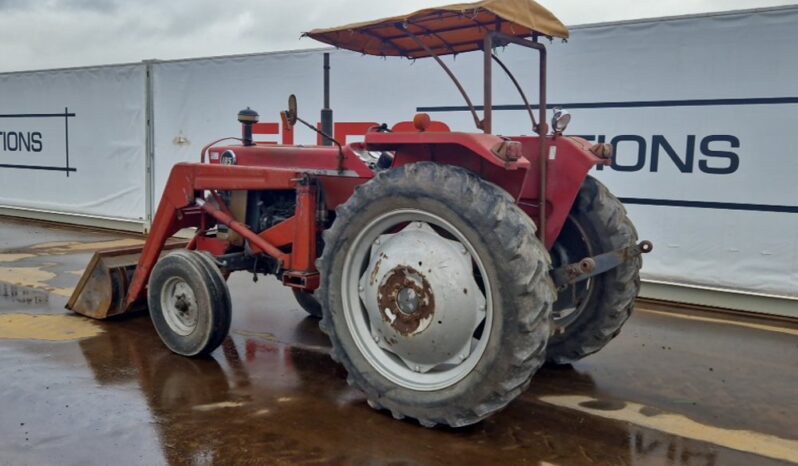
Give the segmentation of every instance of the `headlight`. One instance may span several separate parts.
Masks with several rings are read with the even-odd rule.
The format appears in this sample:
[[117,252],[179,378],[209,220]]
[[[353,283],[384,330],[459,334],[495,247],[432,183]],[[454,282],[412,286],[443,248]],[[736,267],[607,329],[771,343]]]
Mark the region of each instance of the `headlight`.
[[222,153],[220,159],[220,163],[226,165],[236,165],[237,163],[237,159],[235,153],[231,150],[226,150],[226,151]]
[[551,124],[552,128],[555,133],[562,133],[567,127],[571,119],[571,115],[567,111],[560,108],[554,108],[554,113]]

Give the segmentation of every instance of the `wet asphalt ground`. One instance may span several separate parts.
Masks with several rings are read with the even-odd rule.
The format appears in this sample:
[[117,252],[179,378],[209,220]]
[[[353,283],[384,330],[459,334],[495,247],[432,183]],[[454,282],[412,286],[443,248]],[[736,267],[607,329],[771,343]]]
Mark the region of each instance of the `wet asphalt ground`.
[[231,335],[210,359],[189,359],[171,354],[160,342],[145,313],[101,323],[69,314],[63,307],[94,249],[138,243],[135,237],[0,219],[0,465],[178,464],[373,465],[449,464],[454,465],[751,465],[798,464],[798,325],[790,322],[687,310],[641,303],[621,334],[603,351],[567,368],[544,367],[536,374],[528,391],[502,412],[477,425],[458,430],[425,428],[370,409],[361,394],[347,386],[344,371],[327,356],[328,340],[296,304],[290,291],[267,277],[254,284],[248,274],[235,273],[230,280],[234,311]]

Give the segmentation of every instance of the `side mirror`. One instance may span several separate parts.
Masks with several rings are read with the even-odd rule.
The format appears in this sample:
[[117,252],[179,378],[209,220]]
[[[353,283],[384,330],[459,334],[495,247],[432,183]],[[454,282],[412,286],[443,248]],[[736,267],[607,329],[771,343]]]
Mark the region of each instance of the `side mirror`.
[[288,99],[288,110],[284,111],[282,115],[284,123],[291,127],[293,127],[296,123],[298,118],[297,101],[295,95],[291,94]]

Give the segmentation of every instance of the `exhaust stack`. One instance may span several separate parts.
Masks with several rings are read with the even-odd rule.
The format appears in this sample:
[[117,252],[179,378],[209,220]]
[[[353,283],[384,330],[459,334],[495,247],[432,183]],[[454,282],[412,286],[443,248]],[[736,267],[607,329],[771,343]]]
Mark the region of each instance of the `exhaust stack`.
[[[330,107],[330,58],[329,53],[323,53],[324,65],[324,74],[323,72],[324,80],[324,105],[321,111],[321,129],[325,134],[333,136],[333,111]],[[333,145],[333,141],[329,138],[322,136],[322,145],[329,146]]]

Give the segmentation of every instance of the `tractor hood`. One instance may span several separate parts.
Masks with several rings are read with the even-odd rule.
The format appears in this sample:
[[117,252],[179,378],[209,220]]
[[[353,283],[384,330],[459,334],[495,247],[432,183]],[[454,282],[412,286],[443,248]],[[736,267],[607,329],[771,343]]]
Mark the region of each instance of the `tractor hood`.
[[400,56],[413,59],[431,56],[430,52],[421,47],[407,32],[416,36],[437,55],[444,55],[481,50],[485,34],[491,31],[498,31],[510,36],[522,38],[537,34],[549,37],[569,38],[568,29],[548,10],[532,0],[484,0],[476,3],[463,3],[419,10],[410,14],[326,29],[315,29],[302,35],[334,46],[370,55],[385,56]]

